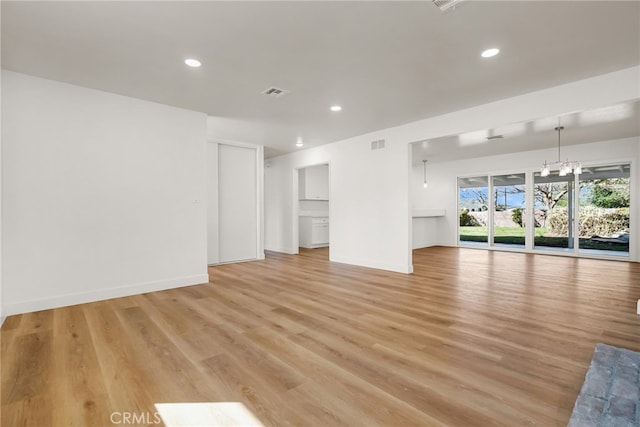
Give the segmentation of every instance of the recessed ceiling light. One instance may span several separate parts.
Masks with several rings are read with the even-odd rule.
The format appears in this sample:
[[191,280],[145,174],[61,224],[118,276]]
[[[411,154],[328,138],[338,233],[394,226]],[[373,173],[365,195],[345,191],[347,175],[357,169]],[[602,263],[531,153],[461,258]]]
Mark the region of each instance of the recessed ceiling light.
[[195,59],[190,59],[192,58],[184,60],[185,64],[191,67],[199,67],[201,66],[201,62]]
[[330,110],[335,112],[343,110],[342,109],[342,107],[338,105],[335,105],[330,107]]
[[501,51],[497,48],[491,48],[482,52],[481,55],[484,58],[489,58],[494,56],[498,54]]
[[303,145],[302,139],[299,136],[296,141],[296,147],[302,147]]

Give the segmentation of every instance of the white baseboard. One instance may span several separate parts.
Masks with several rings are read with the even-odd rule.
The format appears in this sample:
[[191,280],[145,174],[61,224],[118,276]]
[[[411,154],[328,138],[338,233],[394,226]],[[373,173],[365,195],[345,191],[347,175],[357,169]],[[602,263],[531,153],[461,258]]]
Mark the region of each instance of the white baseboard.
[[269,247],[264,249],[267,251],[271,251],[280,253],[291,254],[296,254],[297,252],[298,251],[292,248],[278,247]]
[[330,256],[330,261],[365,267],[389,271],[407,274],[413,273],[413,264],[406,265],[390,264],[382,263],[365,259],[361,259],[346,257],[334,256]]
[[438,246],[436,243],[426,243],[422,242],[422,243],[415,244],[412,248],[412,250],[421,249],[429,247]]
[[66,306],[92,302],[133,295],[182,287],[199,284],[208,283],[209,279],[208,274],[201,274],[197,275],[187,276],[163,280],[116,287],[68,294],[46,298],[9,303],[5,303],[3,307],[3,316],[32,312]]

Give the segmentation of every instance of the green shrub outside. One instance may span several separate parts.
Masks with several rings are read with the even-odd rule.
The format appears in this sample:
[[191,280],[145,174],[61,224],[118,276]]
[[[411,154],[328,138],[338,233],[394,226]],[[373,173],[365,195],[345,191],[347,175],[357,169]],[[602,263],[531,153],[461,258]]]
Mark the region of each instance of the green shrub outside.
[[477,221],[473,216],[469,214],[469,210],[467,209],[463,209],[460,211],[460,215],[459,222],[460,226],[478,226],[480,225]]
[[523,226],[523,219],[522,210],[519,208],[514,208],[512,211],[512,221],[517,224],[521,227]]
[[[579,218],[579,223],[580,237],[590,237],[594,236],[609,237],[615,234],[628,229],[630,220],[629,212],[629,208],[608,209],[591,206],[587,206],[580,209]],[[549,235],[564,236],[568,235],[567,212],[567,207],[556,207],[547,211],[547,216],[546,225],[549,231]]]

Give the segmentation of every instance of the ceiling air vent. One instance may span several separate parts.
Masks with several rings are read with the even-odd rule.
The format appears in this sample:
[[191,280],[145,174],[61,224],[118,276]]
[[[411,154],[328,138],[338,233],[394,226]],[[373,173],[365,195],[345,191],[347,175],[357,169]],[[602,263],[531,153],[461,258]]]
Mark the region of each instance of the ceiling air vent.
[[445,11],[459,3],[464,0],[432,0],[434,5],[436,5],[441,11]]
[[488,140],[499,139],[503,139],[504,137],[504,135],[492,135],[494,136],[489,136],[485,138]]
[[385,140],[383,139],[379,139],[381,140],[372,141],[371,144],[371,149],[374,150],[381,149],[385,148]]
[[289,93],[289,91],[275,87],[270,87],[261,93],[267,96],[275,98],[283,96]]

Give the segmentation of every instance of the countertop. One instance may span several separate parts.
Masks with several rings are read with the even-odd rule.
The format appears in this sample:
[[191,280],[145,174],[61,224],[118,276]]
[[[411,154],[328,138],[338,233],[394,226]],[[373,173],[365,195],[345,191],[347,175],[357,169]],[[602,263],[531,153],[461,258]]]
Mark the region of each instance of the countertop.
[[413,218],[440,217],[445,216],[445,210],[443,209],[414,209],[412,215]]
[[317,217],[315,218],[329,217],[329,213],[325,211],[299,211],[299,217]]

